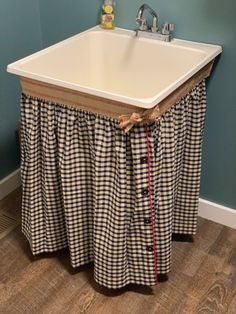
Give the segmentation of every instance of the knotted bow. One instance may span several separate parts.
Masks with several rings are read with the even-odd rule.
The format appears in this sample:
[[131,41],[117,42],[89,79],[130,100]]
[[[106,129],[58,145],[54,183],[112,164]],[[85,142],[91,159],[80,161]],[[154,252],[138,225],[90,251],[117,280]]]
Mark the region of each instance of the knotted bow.
[[146,124],[151,122],[156,121],[160,119],[160,110],[158,104],[154,109],[150,109],[145,111],[142,113],[133,113],[129,116],[125,115],[122,115],[118,117],[118,121],[120,126],[126,133],[135,125],[141,123]]

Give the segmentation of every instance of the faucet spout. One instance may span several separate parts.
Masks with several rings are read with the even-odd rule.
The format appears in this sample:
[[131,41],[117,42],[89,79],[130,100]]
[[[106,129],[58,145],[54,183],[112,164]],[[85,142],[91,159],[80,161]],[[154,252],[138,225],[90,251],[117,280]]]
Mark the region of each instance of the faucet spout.
[[146,10],[151,14],[153,18],[151,30],[153,31],[151,32],[157,32],[158,28],[158,18],[157,14],[149,5],[145,4],[142,4],[138,10],[136,18],[136,22],[140,25],[140,30],[147,30],[147,24],[146,20],[143,15],[144,15],[145,10]]

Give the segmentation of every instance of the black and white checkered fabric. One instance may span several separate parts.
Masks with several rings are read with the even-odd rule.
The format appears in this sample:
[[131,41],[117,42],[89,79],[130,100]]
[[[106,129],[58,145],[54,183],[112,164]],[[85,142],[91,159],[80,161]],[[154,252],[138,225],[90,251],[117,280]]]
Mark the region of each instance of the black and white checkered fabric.
[[[130,283],[142,284],[151,286],[155,284],[152,229],[149,205],[147,147],[145,127],[141,125],[135,126],[127,135],[121,130],[116,119],[36,98],[22,94],[21,106],[22,179],[23,187],[22,230],[30,243],[33,254],[53,251],[69,246],[72,267],[94,261],[94,279],[100,284],[110,288],[119,288]],[[160,121],[150,124],[148,128],[151,151],[151,186],[154,204],[157,251],[157,267],[160,274],[169,272],[171,268],[171,233],[196,234],[200,175],[202,138],[206,105],[205,81],[204,81],[161,117]]]

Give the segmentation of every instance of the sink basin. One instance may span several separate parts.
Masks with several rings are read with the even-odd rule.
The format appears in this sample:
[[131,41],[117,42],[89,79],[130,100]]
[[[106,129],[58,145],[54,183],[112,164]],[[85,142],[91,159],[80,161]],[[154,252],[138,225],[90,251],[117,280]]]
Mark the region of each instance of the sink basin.
[[95,27],[11,64],[7,68],[8,72],[32,79],[101,97],[144,108],[151,108],[164,99],[217,56],[223,49],[219,46],[175,39],[169,43],[147,38],[136,37],[134,31],[117,28],[113,30],[104,30],[97,26]]

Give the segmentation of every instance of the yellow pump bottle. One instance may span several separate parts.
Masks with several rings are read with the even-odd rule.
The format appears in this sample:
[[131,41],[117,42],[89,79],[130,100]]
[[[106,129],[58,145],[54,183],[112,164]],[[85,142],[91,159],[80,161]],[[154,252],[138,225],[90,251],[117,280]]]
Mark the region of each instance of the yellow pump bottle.
[[115,1],[113,0],[104,0],[102,8],[100,26],[104,29],[114,29],[115,27]]

